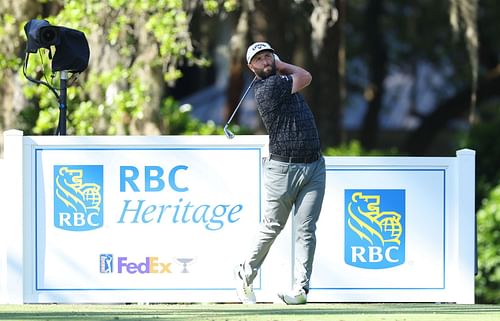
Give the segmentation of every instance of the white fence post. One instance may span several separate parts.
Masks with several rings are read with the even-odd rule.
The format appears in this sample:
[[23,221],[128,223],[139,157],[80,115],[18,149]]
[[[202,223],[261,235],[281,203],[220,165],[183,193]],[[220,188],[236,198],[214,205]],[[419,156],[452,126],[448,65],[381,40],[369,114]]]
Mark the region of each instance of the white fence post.
[[23,132],[18,130],[9,130],[4,132],[4,156],[3,169],[4,175],[2,179],[5,191],[4,210],[0,215],[0,220],[5,233],[3,237],[5,243],[6,257],[5,270],[0,281],[6,281],[6,286],[2,288],[6,291],[4,298],[6,303],[17,304],[23,304],[23,289],[24,291],[23,272],[24,245],[23,238],[23,182],[24,178],[23,171]]
[[474,298],[475,254],[476,245],[475,238],[475,151],[468,149],[457,150],[458,168],[458,197],[459,201],[458,210],[458,239],[457,241],[459,254],[458,261],[458,279],[466,282],[460,286],[462,290],[458,295],[456,302],[462,304],[474,304]]
[[6,184],[5,163],[3,159],[0,159],[0,304],[5,303],[7,295],[6,286],[7,281],[6,268],[6,248],[5,244],[6,240],[5,238],[6,228],[4,220],[5,214],[6,216],[5,205],[7,200],[6,194],[6,190],[5,186]]

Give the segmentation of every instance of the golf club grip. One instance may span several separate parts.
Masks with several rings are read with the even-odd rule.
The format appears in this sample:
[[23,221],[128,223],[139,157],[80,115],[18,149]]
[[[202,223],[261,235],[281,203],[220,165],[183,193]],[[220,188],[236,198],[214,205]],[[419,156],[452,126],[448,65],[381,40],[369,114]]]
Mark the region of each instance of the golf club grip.
[[255,76],[247,89],[237,105],[231,116],[228,121],[227,120],[226,126],[229,125],[240,106],[246,96],[253,85],[257,78],[257,76]]

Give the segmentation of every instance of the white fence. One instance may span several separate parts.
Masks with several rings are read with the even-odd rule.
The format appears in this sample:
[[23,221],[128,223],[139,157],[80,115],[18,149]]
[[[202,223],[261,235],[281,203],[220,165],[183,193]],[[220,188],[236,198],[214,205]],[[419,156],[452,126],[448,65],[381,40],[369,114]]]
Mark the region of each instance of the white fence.
[[[267,136],[240,136],[228,141],[224,136],[96,137],[47,136],[41,137],[23,136],[22,131],[5,131],[5,158],[0,164],[2,199],[0,213],[0,303],[77,302],[236,302],[231,268],[244,256],[263,213],[262,160],[267,154]],[[318,242],[309,298],[310,302],[441,302],[474,303],[474,266],[475,262],[474,221],[474,182],[475,152],[461,149],[455,157],[327,157],[327,188],[317,232]],[[290,287],[293,277],[293,234],[291,221],[275,243],[254,284],[258,302],[273,302],[277,291]]]

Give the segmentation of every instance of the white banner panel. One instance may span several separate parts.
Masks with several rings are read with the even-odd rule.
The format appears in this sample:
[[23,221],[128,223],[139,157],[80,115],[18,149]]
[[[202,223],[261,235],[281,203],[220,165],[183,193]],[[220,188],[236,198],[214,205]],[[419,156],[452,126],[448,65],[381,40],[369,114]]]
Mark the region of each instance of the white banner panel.
[[74,290],[209,290],[234,289],[232,274],[233,265],[228,264],[228,258],[239,257],[238,244],[248,243],[260,220],[261,210],[261,148],[144,148],[62,149],[40,148],[35,151],[36,159],[36,290],[45,291]]
[[348,290],[355,289],[443,289],[445,284],[445,186],[445,169],[411,168],[403,169],[331,168],[327,170],[327,184],[324,205],[318,225],[318,240],[317,253],[312,281],[312,289]]

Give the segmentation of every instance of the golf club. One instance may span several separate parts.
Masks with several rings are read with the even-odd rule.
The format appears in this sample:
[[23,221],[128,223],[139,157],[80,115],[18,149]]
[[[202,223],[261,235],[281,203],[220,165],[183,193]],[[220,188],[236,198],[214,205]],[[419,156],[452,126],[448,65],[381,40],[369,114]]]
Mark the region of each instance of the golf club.
[[257,78],[257,76],[255,76],[247,89],[243,95],[235,109],[224,127],[224,132],[225,136],[229,139],[233,139],[235,136],[228,128],[229,125],[240,106],[247,94],[253,85]]

